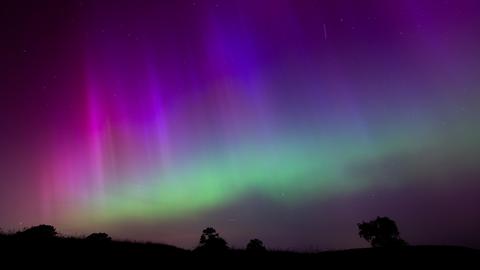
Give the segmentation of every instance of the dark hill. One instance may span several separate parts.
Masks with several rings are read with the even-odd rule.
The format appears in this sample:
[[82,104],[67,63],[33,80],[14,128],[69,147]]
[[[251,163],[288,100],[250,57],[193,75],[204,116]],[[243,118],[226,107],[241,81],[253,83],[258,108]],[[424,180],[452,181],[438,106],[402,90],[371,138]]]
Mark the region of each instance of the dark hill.
[[403,267],[430,266],[477,269],[480,264],[480,250],[451,246],[411,246],[396,248],[375,248],[357,249],[311,253],[303,253],[283,251],[271,251],[256,253],[243,250],[233,250],[213,253],[185,250],[170,245],[121,241],[91,241],[87,239],[58,237],[39,239],[22,238],[14,235],[3,235],[0,239],[0,260],[5,264],[15,263],[15,265],[30,264],[52,266],[106,265],[113,266],[134,266],[138,268],[149,268],[153,265],[162,266],[222,268],[281,267],[289,267],[293,269],[314,267],[319,269],[323,266],[347,266],[376,268]]

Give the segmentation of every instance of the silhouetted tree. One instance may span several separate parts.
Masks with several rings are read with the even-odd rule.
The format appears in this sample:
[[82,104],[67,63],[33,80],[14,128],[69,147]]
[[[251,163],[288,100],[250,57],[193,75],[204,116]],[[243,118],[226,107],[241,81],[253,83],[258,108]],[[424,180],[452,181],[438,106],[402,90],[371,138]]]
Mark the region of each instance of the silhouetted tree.
[[368,222],[363,222],[357,224],[359,231],[359,236],[363,238],[369,242],[373,247],[384,247],[403,246],[408,244],[399,237],[399,233],[397,225],[394,221],[387,217],[377,217],[376,219]]
[[33,226],[20,232],[17,232],[16,235],[23,238],[34,239],[48,239],[56,237],[57,235],[56,229],[52,225],[48,225],[42,224],[43,225]]
[[246,250],[252,252],[262,252],[266,251],[266,247],[265,247],[263,242],[261,240],[257,239],[254,239],[250,240],[246,247]]
[[99,241],[108,242],[112,240],[112,239],[108,234],[104,233],[93,233],[86,237],[86,240],[93,241]]
[[200,238],[199,245],[196,250],[203,251],[224,251],[228,250],[227,242],[221,237],[219,235],[214,228],[210,227],[204,229]]

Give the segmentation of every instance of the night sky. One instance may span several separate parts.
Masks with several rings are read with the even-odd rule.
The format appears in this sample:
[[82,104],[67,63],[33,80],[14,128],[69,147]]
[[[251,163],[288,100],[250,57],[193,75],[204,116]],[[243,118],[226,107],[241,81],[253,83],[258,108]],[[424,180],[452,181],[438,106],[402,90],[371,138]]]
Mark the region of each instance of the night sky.
[[268,247],[298,250],[351,248],[368,246],[357,234],[356,223],[384,215],[396,220],[403,238],[412,244],[447,244],[480,247],[480,1],[352,1],[275,0],[101,1],[46,1],[1,1],[0,8],[0,228],[6,231],[44,223],[53,225],[64,235],[81,235],[103,230],[118,239],[163,242],[187,248],[196,246],[203,227],[212,226],[234,247],[244,247],[250,238],[260,238]]

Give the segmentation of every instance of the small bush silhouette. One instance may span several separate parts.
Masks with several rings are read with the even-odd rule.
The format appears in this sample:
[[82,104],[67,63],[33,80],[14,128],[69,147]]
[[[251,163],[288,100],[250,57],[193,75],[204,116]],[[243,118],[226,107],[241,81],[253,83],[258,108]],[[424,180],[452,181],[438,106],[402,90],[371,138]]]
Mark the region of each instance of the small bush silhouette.
[[48,239],[55,238],[57,235],[56,229],[52,225],[48,225],[42,224],[43,225],[34,226],[24,230],[25,231],[17,232],[16,235],[22,238],[29,239]]
[[112,240],[112,239],[108,234],[104,233],[93,233],[86,237],[86,240],[93,241],[97,241],[108,242]]
[[254,239],[250,240],[246,247],[246,250],[250,252],[264,252],[266,251],[266,247],[265,247],[263,242],[261,240],[257,239]]
[[395,221],[387,217],[377,217],[376,219],[368,222],[357,223],[359,230],[359,236],[363,238],[369,242],[373,247],[386,247],[403,246],[408,244],[404,240],[399,237],[399,231]]
[[199,245],[196,250],[201,251],[224,251],[228,250],[227,242],[221,237],[219,235],[214,228],[210,227],[209,227],[205,229],[204,229],[200,238]]

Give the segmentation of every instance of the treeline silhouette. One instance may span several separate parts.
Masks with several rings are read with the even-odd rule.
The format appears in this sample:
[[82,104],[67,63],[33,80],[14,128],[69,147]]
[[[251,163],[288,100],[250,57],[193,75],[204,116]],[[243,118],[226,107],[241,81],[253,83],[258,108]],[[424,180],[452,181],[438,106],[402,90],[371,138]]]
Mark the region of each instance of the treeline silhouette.
[[107,233],[101,232],[93,233],[85,237],[73,237],[60,235],[53,226],[44,224],[32,227],[13,233],[4,233],[0,231],[0,254],[4,259],[23,258],[58,261],[75,261],[80,263],[95,262],[100,261],[125,266],[125,264],[142,265],[160,261],[162,265],[220,265],[224,264],[233,266],[248,265],[252,263],[279,266],[291,265],[296,266],[305,266],[311,264],[354,265],[367,265],[372,262],[381,263],[404,263],[423,262],[432,265],[438,264],[444,266],[449,263],[457,267],[464,263],[478,263],[480,258],[478,250],[469,248],[449,246],[410,246],[402,239],[395,221],[387,217],[378,217],[372,221],[357,223],[358,235],[370,243],[373,248],[336,251],[312,252],[301,252],[270,250],[266,247],[262,240],[255,238],[250,240],[244,249],[232,249],[228,244],[213,227],[207,227],[202,231],[197,248],[191,250],[187,250],[164,244],[144,243],[125,241],[114,241]]

